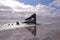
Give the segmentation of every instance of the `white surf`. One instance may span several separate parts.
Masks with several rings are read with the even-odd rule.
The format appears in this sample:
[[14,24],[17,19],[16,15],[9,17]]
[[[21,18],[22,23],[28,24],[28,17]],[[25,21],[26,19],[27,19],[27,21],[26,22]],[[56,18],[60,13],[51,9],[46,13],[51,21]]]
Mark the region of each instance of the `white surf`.
[[13,29],[18,28],[28,27],[32,26],[32,27],[36,25],[31,24],[33,25],[29,25],[24,23],[18,22],[21,24],[17,25],[15,24],[17,23],[11,23],[5,24],[0,26],[0,31],[5,30]]

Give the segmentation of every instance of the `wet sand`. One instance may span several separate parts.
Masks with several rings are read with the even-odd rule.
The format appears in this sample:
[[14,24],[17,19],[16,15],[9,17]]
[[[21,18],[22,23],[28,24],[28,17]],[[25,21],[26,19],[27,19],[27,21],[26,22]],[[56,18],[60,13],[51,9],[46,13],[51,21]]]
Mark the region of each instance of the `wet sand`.
[[56,23],[57,24],[52,24],[40,25],[37,26],[37,34],[35,38],[34,37],[26,28],[19,28],[7,30],[0,31],[0,40],[60,40],[60,24]]

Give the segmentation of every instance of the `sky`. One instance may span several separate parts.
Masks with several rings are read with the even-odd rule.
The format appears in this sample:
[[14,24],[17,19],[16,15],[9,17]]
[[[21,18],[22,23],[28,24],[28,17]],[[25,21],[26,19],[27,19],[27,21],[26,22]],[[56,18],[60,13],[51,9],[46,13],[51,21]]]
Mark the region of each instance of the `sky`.
[[17,0],[20,2],[26,4],[35,6],[40,3],[41,4],[45,5],[49,5],[50,3],[54,1],[55,0],[42,0],[44,1],[40,0]]
[[28,17],[34,13],[38,14],[37,15],[37,18],[38,22],[45,23],[53,23],[60,22],[60,0],[42,0],[44,1],[40,0],[0,0],[0,20],[22,20]]

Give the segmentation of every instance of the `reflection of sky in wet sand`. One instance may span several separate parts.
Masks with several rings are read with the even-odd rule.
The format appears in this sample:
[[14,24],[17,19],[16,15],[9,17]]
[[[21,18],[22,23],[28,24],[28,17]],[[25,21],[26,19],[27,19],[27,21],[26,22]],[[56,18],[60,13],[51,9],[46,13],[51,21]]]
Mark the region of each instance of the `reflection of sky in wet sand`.
[[36,38],[38,39],[35,39],[33,35],[25,28],[20,28],[8,30],[0,31],[0,40],[9,40],[7,39],[12,40],[29,40],[27,39],[32,40],[51,40],[49,39],[54,40],[59,40],[60,37],[56,34],[59,34],[60,30],[60,25],[58,24],[47,24],[49,25],[45,24],[47,25],[38,25],[37,28],[37,33]]
[[[60,35],[59,37],[60,33],[60,23],[55,23],[51,24],[44,24],[35,26],[37,27],[37,32],[36,39],[35,39],[31,33],[25,28],[24,27],[22,28],[13,29],[9,30],[0,31],[0,40],[9,40],[7,39],[12,40],[21,40],[19,39],[24,40],[29,40],[27,39],[31,40],[41,40],[39,39],[44,40],[60,40]],[[9,22],[11,21],[7,21],[7,23],[11,23],[13,21]],[[3,20],[2,22],[4,22]],[[15,22],[14,20],[13,22]],[[8,26],[7,25],[7,27],[8,27]]]
[[26,40],[39,40],[41,39],[35,37],[31,39],[23,39]]

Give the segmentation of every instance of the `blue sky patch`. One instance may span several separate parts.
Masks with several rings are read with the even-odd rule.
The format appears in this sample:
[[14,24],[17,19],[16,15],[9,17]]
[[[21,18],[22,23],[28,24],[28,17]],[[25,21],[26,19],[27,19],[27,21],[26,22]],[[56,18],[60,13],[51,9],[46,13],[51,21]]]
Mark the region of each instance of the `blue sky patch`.
[[38,4],[48,5],[55,0],[18,0],[18,1],[27,5],[31,5],[36,6]]

